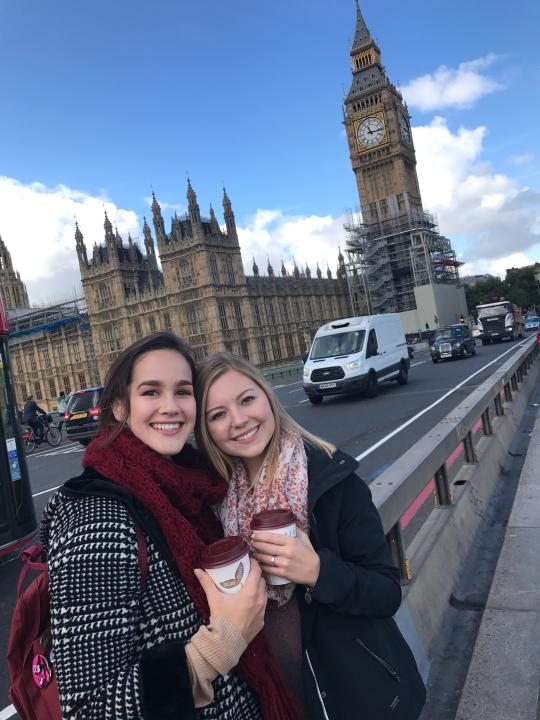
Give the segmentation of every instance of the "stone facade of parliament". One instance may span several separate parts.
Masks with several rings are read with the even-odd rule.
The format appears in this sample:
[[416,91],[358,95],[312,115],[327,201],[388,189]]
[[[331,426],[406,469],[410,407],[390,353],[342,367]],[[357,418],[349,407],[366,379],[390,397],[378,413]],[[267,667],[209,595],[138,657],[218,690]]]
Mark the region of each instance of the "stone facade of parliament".
[[324,275],[318,265],[312,273],[308,266],[301,271],[296,267],[290,275],[283,264],[277,273],[269,263],[263,276],[253,261],[253,276],[245,276],[231,201],[224,190],[223,199],[225,231],[221,229],[211,206],[208,218],[202,217],[194,190],[188,181],[188,212],[183,217],[173,216],[168,234],[159,204],[154,195],[151,207],[155,241],[145,217],[143,226],[144,250],[130,236],[124,242],[105,214],[103,243],[94,243],[90,254],[80,228],[76,224],[75,241],[85,299],[38,309],[21,308],[28,300],[24,286],[12,268],[9,253],[2,243],[4,258],[0,272],[0,287],[8,308],[10,327],[10,349],[17,399],[20,405],[30,393],[49,410],[55,407],[58,393],[96,385],[103,381],[107,368],[121,350],[140,337],[160,329],[172,330],[189,341],[198,360],[213,352],[225,349],[248,358],[258,366],[275,366],[297,361],[316,330],[325,321],[351,315],[350,301],[343,257],[340,252],[336,279],[327,268]]

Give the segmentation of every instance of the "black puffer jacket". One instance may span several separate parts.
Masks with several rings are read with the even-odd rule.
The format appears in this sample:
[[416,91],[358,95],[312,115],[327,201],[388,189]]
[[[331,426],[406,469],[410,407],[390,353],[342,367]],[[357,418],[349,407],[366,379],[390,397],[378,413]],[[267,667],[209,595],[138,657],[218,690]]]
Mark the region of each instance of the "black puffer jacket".
[[392,563],[390,551],[368,487],[355,473],[358,463],[339,449],[331,458],[321,450],[306,446],[308,458],[310,538],[321,559],[320,575],[312,594],[301,586],[297,588],[301,617],[304,654],[303,671],[307,720],[416,720],[425,701],[425,689],[412,653],[393,619],[401,600],[399,573]]

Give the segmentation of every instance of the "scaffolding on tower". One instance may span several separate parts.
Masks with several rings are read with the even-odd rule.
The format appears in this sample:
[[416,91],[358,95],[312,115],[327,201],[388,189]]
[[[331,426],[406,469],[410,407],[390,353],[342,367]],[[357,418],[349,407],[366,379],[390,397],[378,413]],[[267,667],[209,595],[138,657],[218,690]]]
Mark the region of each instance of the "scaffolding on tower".
[[417,209],[414,214],[400,215],[368,224],[363,222],[359,212],[348,211],[345,226],[347,237],[345,250],[347,257],[346,269],[351,300],[356,315],[406,311],[416,308],[415,287],[431,284],[450,284],[459,285],[459,266],[463,264],[457,260],[450,240],[439,233],[437,221],[433,215],[422,209]]

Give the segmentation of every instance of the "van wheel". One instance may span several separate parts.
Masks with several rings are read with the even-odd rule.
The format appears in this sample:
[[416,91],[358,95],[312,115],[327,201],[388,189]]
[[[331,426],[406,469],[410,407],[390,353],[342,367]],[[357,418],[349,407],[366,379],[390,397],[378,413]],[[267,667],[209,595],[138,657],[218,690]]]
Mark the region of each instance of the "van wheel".
[[405,363],[402,362],[401,364],[399,373],[397,377],[397,381],[399,385],[406,385],[408,381],[408,369]]
[[438,362],[438,358],[432,357],[432,362],[435,364],[439,363]]
[[371,398],[375,397],[378,393],[379,388],[376,375],[374,372],[370,372],[368,376],[368,382],[366,392],[367,397]]
[[311,395],[309,396],[308,397],[310,402],[315,405],[317,404],[321,404],[322,402],[322,396],[314,395],[316,396]]

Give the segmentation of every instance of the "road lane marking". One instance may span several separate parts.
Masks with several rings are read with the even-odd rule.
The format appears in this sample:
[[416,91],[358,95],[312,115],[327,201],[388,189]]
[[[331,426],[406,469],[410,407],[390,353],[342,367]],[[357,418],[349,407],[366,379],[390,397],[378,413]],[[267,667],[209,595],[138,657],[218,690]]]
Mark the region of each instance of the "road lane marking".
[[413,363],[412,362],[411,367],[417,366],[423,364],[424,364],[428,361],[421,361],[419,362]]
[[358,456],[355,459],[359,462],[377,449],[389,440],[439,404],[463,386],[473,378],[498,361],[506,355],[530,340],[529,337],[517,344],[469,376],[464,380],[455,386],[437,400],[397,428],[381,439]]
[[[33,494],[32,497],[36,497],[44,494],[49,493],[57,489],[63,486],[61,485],[59,485],[37,493]],[[2,720],[1,717],[0,715],[0,720]]]

